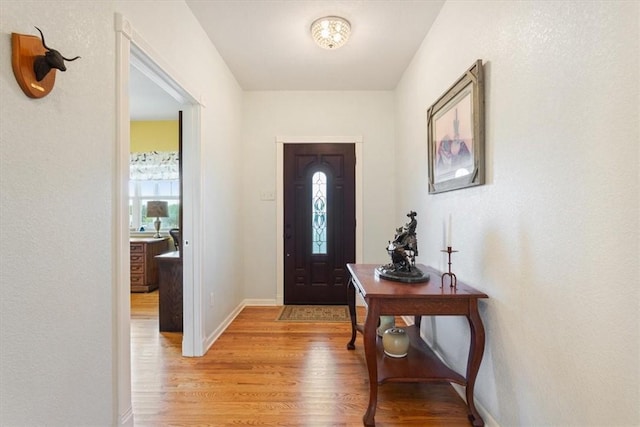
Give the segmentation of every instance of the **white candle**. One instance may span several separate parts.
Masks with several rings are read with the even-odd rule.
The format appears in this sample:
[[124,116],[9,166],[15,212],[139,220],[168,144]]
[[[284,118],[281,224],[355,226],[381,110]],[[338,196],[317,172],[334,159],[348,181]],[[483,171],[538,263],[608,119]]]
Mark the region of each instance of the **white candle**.
[[450,213],[449,215],[448,227],[447,232],[447,246],[450,247],[452,246],[452,216]]

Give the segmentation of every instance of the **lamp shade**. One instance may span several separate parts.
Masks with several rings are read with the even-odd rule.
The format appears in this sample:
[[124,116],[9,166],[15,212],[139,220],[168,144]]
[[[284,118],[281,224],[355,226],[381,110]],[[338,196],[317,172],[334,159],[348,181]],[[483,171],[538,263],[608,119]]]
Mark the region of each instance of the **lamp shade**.
[[147,217],[169,217],[168,208],[168,202],[164,201],[148,201],[147,204]]

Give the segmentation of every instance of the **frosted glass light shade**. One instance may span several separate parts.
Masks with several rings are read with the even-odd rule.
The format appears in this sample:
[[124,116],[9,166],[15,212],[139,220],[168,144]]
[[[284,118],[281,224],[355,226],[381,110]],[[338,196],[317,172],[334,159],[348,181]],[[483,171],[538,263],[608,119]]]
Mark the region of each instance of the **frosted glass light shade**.
[[320,18],[313,22],[311,26],[311,35],[315,42],[322,48],[331,50],[336,49],[342,46],[348,41],[351,30],[350,23],[341,17],[331,16]]

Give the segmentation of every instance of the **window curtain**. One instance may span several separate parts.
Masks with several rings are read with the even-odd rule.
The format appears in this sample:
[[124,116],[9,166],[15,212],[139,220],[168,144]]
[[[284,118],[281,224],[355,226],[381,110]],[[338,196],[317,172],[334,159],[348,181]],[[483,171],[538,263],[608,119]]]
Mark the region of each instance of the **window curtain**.
[[179,179],[179,154],[177,151],[165,152],[159,152],[154,151],[150,152],[130,153],[130,180],[174,180]]

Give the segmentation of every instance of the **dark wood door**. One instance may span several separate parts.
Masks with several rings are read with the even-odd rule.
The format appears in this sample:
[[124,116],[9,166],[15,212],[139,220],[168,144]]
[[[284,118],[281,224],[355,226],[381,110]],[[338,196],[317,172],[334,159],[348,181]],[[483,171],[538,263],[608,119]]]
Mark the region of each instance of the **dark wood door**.
[[346,304],[348,275],[345,264],[355,262],[355,146],[351,144],[284,144],[284,304]]

